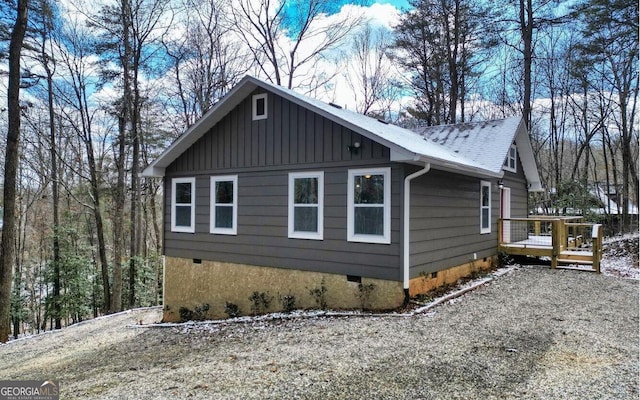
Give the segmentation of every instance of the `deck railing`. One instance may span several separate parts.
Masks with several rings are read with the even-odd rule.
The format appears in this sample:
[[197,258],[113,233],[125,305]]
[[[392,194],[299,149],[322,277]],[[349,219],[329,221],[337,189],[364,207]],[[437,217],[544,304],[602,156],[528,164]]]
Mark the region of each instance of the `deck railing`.
[[529,218],[498,219],[498,250],[512,255],[547,256],[551,257],[552,268],[556,268],[559,263],[592,264],[594,270],[599,272],[602,253],[602,226],[597,224],[583,223],[583,217],[538,216]]

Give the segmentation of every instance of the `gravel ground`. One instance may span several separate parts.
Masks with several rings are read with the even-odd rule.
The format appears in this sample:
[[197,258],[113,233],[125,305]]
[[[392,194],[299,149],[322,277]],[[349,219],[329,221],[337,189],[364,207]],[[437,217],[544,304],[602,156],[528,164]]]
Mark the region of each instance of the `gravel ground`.
[[72,326],[62,331],[36,336],[0,345],[0,379],[60,379],[62,398],[149,399],[164,398],[235,399],[638,399],[639,354],[638,281],[596,274],[539,267],[521,267],[465,295],[445,303],[424,314],[408,317],[317,317],[243,323],[204,324],[159,328],[134,328],[129,325],[159,321],[160,308],[136,310]]

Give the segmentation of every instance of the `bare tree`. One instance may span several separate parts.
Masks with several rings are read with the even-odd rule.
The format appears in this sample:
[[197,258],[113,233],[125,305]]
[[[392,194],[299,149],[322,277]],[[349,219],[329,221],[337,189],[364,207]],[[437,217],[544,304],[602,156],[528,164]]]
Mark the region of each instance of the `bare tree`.
[[589,80],[595,90],[602,93],[611,92],[616,93],[612,98],[615,105],[614,124],[620,139],[622,168],[622,185],[618,201],[622,206],[622,225],[625,229],[629,222],[629,199],[638,204],[637,135],[634,131],[640,82],[638,71],[638,5],[630,2],[620,1],[586,0],[575,7],[574,14],[583,23],[581,28],[585,41],[580,47],[581,55],[590,67]]
[[93,50],[94,44],[90,33],[77,25],[68,24],[63,33],[65,46],[59,50],[61,62],[65,71],[65,78],[58,90],[58,96],[63,106],[62,110],[66,122],[77,136],[84,147],[88,176],[80,175],[89,182],[90,190],[90,200],[87,206],[92,212],[95,225],[95,231],[102,283],[103,304],[102,309],[104,313],[108,312],[111,304],[111,298],[106,240],[102,205],[104,201],[101,192],[102,179],[99,164],[96,159],[96,151],[94,143],[97,139],[93,131],[95,111],[91,109],[88,98],[88,93],[91,75],[96,73],[95,68],[87,61]]
[[233,14],[235,30],[251,51],[256,65],[264,76],[274,83],[288,88],[305,87],[312,90],[323,84],[327,78],[319,75],[313,76],[321,59],[338,46],[346,35],[361,23],[361,17],[354,15],[344,15],[328,24],[325,17],[338,11],[340,2],[321,0],[265,0],[258,3],[251,0],[238,0],[234,5]]
[[[375,30],[370,24],[366,24],[362,30],[354,33],[350,57],[347,57],[345,77],[357,100],[356,111],[363,114],[369,114],[384,118],[391,103],[398,99],[398,90],[393,90],[399,86],[399,82],[394,76],[394,70],[391,59],[387,55],[392,42],[391,33],[383,28]],[[390,115],[386,116],[391,119]]]
[[177,11],[173,26],[180,33],[163,39],[164,46],[171,63],[175,85],[166,89],[169,93],[168,100],[172,108],[178,111],[182,117],[182,125],[179,130],[189,127],[201,116],[247,72],[252,64],[249,53],[243,49],[242,42],[237,38],[228,34],[230,28],[229,23],[223,16],[230,11],[228,2],[220,0],[202,3],[196,0],[184,0],[181,8]]

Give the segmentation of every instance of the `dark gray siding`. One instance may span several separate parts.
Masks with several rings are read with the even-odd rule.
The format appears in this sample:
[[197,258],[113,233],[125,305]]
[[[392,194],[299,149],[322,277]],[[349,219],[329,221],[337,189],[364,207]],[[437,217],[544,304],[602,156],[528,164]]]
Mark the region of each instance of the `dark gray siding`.
[[[510,188],[511,188],[511,218],[526,218],[528,215],[528,190],[524,173],[519,157],[517,157],[517,169],[515,173],[506,170],[503,178],[504,186]],[[515,223],[510,225],[510,240],[514,241],[525,240],[528,235],[526,224]]]
[[473,259],[473,253],[480,259],[496,254],[497,244],[496,222],[499,214],[499,198],[497,179],[483,179],[492,183],[491,196],[492,208],[491,212],[492,224],[492,232],[487,234],[480,234],[480,183],[482,179],[437,170],[433,170],[411,182],[411,217],[410,230],[411,278],[418,277],[421,272],[428,273],[442,270],[469,262]]
[[[270,93],[268,100],[268,119],[259,121],[251,121],[251,97],[245,100],[167,168],[165,183],[165,254],[170,256],[345,274],[392,280],[402,280],[400,249],[401,214],[400,210],[403,173],[403,166],[390,164],[388,149],[326,119]],[[392,198],[391,245],[347,242],[346,221],[348,168],[392,166]],[[287,229],[288,172],[311,171],[324,171],[325,194],[324,205],[324,241],[289,239]],[[238,227],[236,236],[209,234],[209,197],[210,175],[238,174]],[[196,175],[196,233],[171,233],[170,220],[170,199],[171,177]],[[362,145],[358,155],[349,152],[346,146],[358,140]]]
[[[270,93],[268,97],[268,118],[264,120],[252,121],[251,114],[251,95],[233,110],[198,141],[173,162],[166,170],[167,175],[184,175],[196,171],[200,173],[217,173],[245,168],[290,166],[337,162],[354,162],[370,160],[381,161],[389,161],[389,152],[388,148],[364,138],[352,131],[297,105]],[[358,154],[351,154],[346,147],[358,140],[362,145]]]
[[511,218],[524,218],[528,216],[528,190],[522,165],[519,156],[517,159],[518,167],[516,173],[505,171],[503,179],[505,187],[511,188]]

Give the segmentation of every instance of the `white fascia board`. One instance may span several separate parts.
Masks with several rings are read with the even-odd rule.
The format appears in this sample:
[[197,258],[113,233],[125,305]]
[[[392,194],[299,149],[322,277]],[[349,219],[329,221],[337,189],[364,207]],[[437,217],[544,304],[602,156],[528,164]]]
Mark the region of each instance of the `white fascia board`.
[[160,177],[164,177],[165,173],[165,168],[156,167],[152,163],[144,169],[140,175],[142,177],[150,177],[155,178]]
[[531,144],[530,139],[524,124],[524,119],[520,123],[515,139],[517,149],[527,182],[528,186],[530,192],[538,192],[543,190],[536,161],[533,153],[533,149]]

